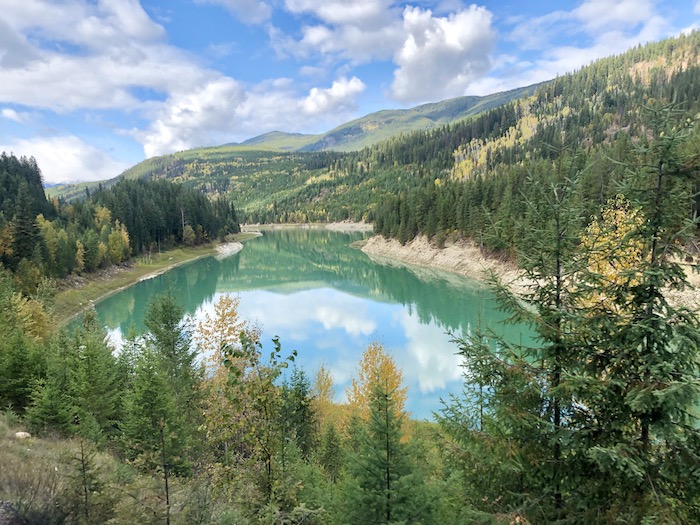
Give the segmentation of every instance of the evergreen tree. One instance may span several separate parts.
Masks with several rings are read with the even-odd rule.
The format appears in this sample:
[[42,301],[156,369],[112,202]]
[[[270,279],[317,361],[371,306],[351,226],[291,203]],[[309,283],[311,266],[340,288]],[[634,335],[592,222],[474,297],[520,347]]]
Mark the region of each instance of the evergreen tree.
[[688,286],[685,273],[679,262],[683,257],[683,248],[697,226],[688,213],[691,198],[690,182],[700,169],[697,155],[684,149],[694,122],[682,119],[672,107],[654,111],[651,121],[653,139],[639,145],[637,161],[631,168],[623,190],[639,217],[619,240],[621,246],[601,245],[609,263],[618,269],[614,279],[596,264],[590,264],[581,277],[584,287],[595,290],[598,299],[586,305],[581,333],[584,342],[579,358],[583,365],[571,378],[571,387],[578,402],[571,421],[579,427],[571,447],[587,476],[577,490],[585,503],[584,520],[619,518],[630,523],[654,522],[692,523],[700,521],[697,466],[700,462],[700,423],[696,409],[700,398],[699,373],[700,324],[696,313],[669,301],[667,293]]
[[198,417],[198,383],[201,375],[195,364],[196,351],[192,344],[191,322],[184,315],[184,310],[174,297],[172,289],[170,286],[165,293],[156,297],[150,302],[143,322],[149,330],[145,337],[146,344],[157,360],[159,369],[165,378],[177,410],[185,420],[189,420],[192,425],[196,424]]
[[308,460],[317,440],[317,418],[313,409],[313,399],[311,393],[311,385],[304,371],[298,367],[294,367],[289,384],[283,386],[282,424],[289,429],[302,457]]
[[359,447],[349,460],[349,471],[354,480],[347,501],[347,512],[353,523],[382,524],[405,523],[425,523],[430,521],[430,510],[425,487],[410,459],[410,453],[401,441],[402,417],[396,415],[392,392],[385,386],[376,383],[370,398],[370,412],[369,419],[365,425],[361,425],[358,440]]

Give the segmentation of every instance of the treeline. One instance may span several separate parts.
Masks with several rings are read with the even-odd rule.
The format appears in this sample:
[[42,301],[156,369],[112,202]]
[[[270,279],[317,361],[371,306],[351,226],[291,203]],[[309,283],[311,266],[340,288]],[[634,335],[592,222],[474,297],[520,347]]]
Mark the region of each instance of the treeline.
[[122,181],[106,189],[100,189],[81,201],[67,203],[57,200],[47,201],[43,189],[41,172],[34,159],[18,158],[3,153],[0,162],[0,264],[12,271],[22,293],[28,296],[37,292],[44,278],[61,278],[71,274],[89,272],[125,261],[133,255],[169,248],[181,243],[192,245],[216,239],[239,231],[236,211],[229,199],[221,198],[212,202],[200,193],[166,181]]

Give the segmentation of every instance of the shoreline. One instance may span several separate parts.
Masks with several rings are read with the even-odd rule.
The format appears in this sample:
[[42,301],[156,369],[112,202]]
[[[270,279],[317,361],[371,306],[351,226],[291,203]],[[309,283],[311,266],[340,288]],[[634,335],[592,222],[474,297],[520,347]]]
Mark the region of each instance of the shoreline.
[[452,272],[485,284],[485,280],[489,273],[494,273],[507,285],[516,290],[522,290],[525,286],[525,282],[520,275],[517,266],[512,263],[485,256],[477,245],[468,241],[448,242],[445,247],[441,249],[431,245],[426,236],[419,236],[403,245],[394,239],[386,239],[379,235],[375,235],[363,243],[360,249],[372,259],[397,261],[408,266],[419,266]]
[[369,232],[373,231],[373,224],[369,223],[359,222],[344,221],[342,222],[320,223],[285,223],[245,224],[241,225],[241,233],[259,233],[266,230],[295,229],[326,229],[331,231],[346,232],[353,232],[358,231]]
[[[440,249],[431,245],[425,236],[419,236],[402,246],[396,239],[386,239],[379,235],[375,235],[363,243],[360,249],[371,258],[379,261],[383,259],[409,266],[418,266],[443,270],[464,276],[485,284],[485,279],[490,272],[496,274],[506,286],[519,293],[526,291],[528,282],[522,277],[518,268],[514,263],[501,261],[495,258],[484,256],[477,245],[469,241],[448,242],[444,248]],[[690,264],[682,262],[690,287],[683,290],[667,290],[667,296],[670,302],[700,313],[700,273],[693,271]]]
[[79,277],[73,281],[69,278],[62,283],[64,287],[55,296],[54,312],[63,312],[63,316],[55,314],[56,325],[61,329],[93,305],[113,295],[139,283],[156,277],[178,267],[208,256],[224,258],[239,252],[244,247],[238,240],[221,244],[211,244],[195,247],[179,247],[148,258],[141,256],[127,265],[112,267],[95,274]]

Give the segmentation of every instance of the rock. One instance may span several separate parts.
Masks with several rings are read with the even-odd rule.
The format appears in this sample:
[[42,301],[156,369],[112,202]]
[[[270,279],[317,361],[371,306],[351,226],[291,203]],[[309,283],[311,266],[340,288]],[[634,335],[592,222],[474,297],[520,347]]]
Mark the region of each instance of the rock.
[[15,438],[19,440],[31,438],[32,437],[30,433],[21,431],[23,432],[16,432],[14,436]]

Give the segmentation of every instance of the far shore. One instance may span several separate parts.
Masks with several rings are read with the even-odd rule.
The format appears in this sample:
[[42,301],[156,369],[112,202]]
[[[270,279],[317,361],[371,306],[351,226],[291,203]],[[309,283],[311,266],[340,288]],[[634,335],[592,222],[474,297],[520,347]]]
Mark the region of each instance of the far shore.
[[333,231],[347,232],[362,231],[369,232],[373,231],[373,224],[361,222],[341,221],[342,222],[322,223],[290,223],[250,224],[245,224],[241,225],[242,232],[259,232],[267,230],[294,229],[325,229]]
[[371,258],[379,262],[383,259],[388,259],[412,266],[420,266],[453,272],[477,281],[484,282],[489,274],[495,274],[506,284],[515,289],[524,289],[525,284],[515,264],[484,255],[477,245],[467,241],[453,242],[448,243],[444,248],[438,248],[432,245],[425,236],[419,236],[402,246],[396,239],[387,239],[379,235],[375,235],[362,244],[361,250]]
[[211,243],[206,245],[191,247],[182,247],[154,254],[138,256],[127,264],[109,267],[94,274],[68,278],[59,282],[59,291],[54,300],[54,311],[58,327],[64,326],[87,309],[102,300],[142,281],[156,277],[169,271],[174,268],[207,256],[228,257],[244,248],[240,241],[252,238],[256,235],[242,234],[235,236],[235,241],[223,243]]
[[[527,283],[514,263],[483,255],[477,244],[466,241],[449,243],[442,249],[433,246],[425,236],[420,236],[402,246],[396,239],[386,239],[380,235],[375,235],[362,244],[361,250],[374,260],[387,259],[411,266],[421,266],[453,272],[483,282],[489,274],[494,274],[500,278],[502,282],[517,292],[526,291]],[[691,286],[685,290],[667,291],[667,296],[672,303],[683,306],[695,311],[700,311],[700,274],[692,269],[691,264],[684,264],[687,278]]]

